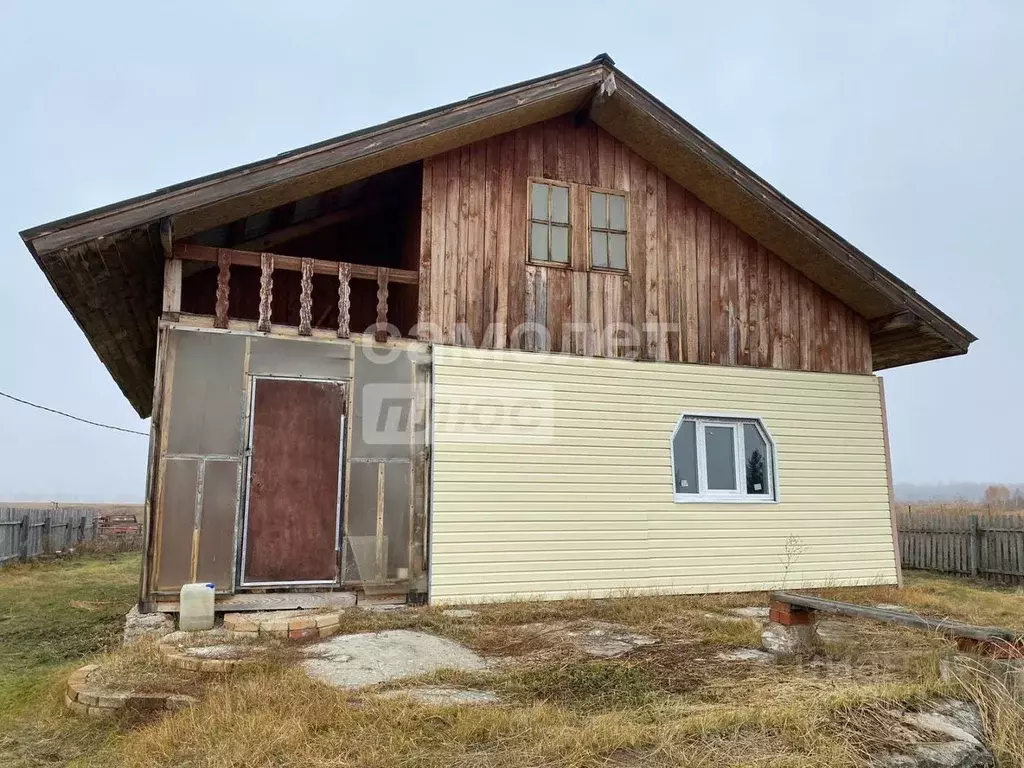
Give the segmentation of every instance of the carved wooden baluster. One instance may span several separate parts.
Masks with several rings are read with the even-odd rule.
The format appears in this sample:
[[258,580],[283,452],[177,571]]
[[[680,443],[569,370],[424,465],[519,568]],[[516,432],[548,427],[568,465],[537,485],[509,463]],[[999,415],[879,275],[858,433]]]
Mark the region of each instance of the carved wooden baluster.
[[259,317],[257,329],[262,332],[271,332],[272,299],[272,294],[274,263],[274,255],[267,253],[261,253],[261,270],[259,296]]
[[388,268],[379,268],[377,273],[378,277],[378,289],[377,318],[375,334],[375,340],[379,342],[386,342],[388,339],[387,320],[388,280]]
[[339,263],[338,270],[339,283],[338,304],[338,321],[337,336],[340,338],[349,338],[350,334],[350,265],[346,263]]
[[313,258],[302,258],[301,263],[301,279],[299,335],[308,336],[312,335],[312,292]]
[[228,324],[230,266],[230,256],[225,250],[219,250],[217,255],[218,271],[216,294],[215,315],[214,327],[226,329]]

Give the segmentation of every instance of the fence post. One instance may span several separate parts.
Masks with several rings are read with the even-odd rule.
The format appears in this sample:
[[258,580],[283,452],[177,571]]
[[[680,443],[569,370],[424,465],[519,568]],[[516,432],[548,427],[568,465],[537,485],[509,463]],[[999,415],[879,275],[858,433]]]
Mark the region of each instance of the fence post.
[[27,513],[22,516],[19,532],[19,557],[22,562],[27,562],[29,558],[29,516]]
[[48,514],[43,523],[41,542],[41,548],[43,556],[53,551],[51,542],[52,522],[52,518]]
[[979,516],[973,513],[970,517],[970,527],[969,531],[970,543],[970,575],[975,578],[979,576],[980,571],[981,547],[979,521]]
[[85,539],[85,532],[86,518],[84,515],[80,518],[79,522],[76,540],[76,543],[84,543]]

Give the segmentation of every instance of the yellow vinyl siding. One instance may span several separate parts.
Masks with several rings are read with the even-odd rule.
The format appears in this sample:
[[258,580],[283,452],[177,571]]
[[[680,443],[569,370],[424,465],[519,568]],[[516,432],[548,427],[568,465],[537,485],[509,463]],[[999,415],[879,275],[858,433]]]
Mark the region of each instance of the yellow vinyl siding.
[[[435,346],[430,592],[431,602],[471,602],[531,597],[603,596],[627,591],[674,593],[896,582],[878,379],[872,376],[633,361]],[[761,416],[777,444],[780,504],[674,504],[669,438],[683,411]]]

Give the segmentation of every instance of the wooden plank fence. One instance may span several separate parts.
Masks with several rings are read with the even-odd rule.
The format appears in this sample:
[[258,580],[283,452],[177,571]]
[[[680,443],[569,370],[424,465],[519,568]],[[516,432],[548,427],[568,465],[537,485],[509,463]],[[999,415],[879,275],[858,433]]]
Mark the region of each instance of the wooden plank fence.
[[97,534],[97,515],[94,508],[82,507],[40,508],[0,507],[0,566],[7,562],[18,561],[24,562],[44,554],[50,554],[70,548],[81,542],[94,539]]
[[901,561],[904,568],[920,569],[967,576],[986,578],[1014,584],[1024,584],[1024,514],[997,514],[969,515],[952,513],[918,512],[911,510],[900,513],[897,520]]

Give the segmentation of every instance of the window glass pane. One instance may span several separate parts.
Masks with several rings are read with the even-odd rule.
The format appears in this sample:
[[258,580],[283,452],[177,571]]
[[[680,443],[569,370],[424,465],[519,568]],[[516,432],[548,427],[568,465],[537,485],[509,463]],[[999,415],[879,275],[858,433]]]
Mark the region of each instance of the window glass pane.
[[604,228],[607,226],[606,210],[606,195],[595,192],[591,192],[591,227]]
[[568,227],[551,225],[551,260],[555,262],[564,263],[568,263],[569,257],[568,235],[569,231]]
[[561,223],[568,223],[568,189],[564,187],[551,185],[552,203],[551,221]]
[[758,428],[752,424],[744,424],[744,437],[746,484],[746,490],[748,494],[764,495],[771,494],[771,481],[768,470],[767,445]]
[[548,261],[548,225],[543,224],[531,223],[531,242],[530,259],[536,261]]
[[533,183],[531,186],[531,218],[541,220],[548,220],[548,185]]
[[609,264],[612,268],[619,269],[626,269],[626,235],[613,233],[609,235],[608,239],[609,245]]
[[592,242],[592,263],[594,267],[608,267],[607,242],[607,235],[603,232],[591,232]]
[[625,209],[626,209],[626,202],[624,196],[614,195],[609,195],[609,228],[625,231],[627,229]]
[[734,431],[732,427],[724,426],[705,426],[705,450],[708,490],[736,490],[736,472],[734,448]]
[[695,494],[699,492],[697,475],[696,434],[696,423],[691,420],[684,420],[681,424],[673,439],[674,480],[676,493],[690,493]]

